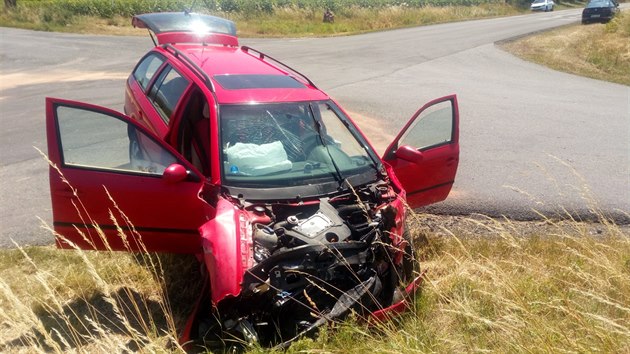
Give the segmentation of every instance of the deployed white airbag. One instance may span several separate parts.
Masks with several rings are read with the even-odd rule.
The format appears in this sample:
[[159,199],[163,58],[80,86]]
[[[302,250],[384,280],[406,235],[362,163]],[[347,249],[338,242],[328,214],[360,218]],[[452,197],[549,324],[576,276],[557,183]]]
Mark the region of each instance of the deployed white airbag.
[[227,148],[226,153],[228,160],[228,174],[238,174],[256,176],[266,175],[272,173],[290,170],[293,164],[288,160],[286,151],[280,141],[274,142],[260,145],[247,143],[237,143],[233,146]]

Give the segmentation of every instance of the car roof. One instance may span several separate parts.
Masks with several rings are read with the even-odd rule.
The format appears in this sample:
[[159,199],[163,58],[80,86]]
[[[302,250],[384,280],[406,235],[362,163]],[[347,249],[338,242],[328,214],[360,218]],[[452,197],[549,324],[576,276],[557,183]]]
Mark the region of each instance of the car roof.
[[[211,81],[205,84],[213,90],[219,103],[225,104],[248,103],[267,103],[318,100],[324,100],[330,98],[315,86],[308,78],[287,66],[251,48],[225,45],[210,45],[194,43],[164,45],[156,47],[161,51],[170,53],[170,57],[181,62],[194,72],[203,72],[194,79],[200,81]],[[189,64],[194,64],[193,69]],[[200,76],[206,76],[206,80]]]
[[219,103],[237,103],[303,101],[328,99],[328,96],[321,91],[304,75],[267,55],[248,47],[240,47],[236,35],[236,26],[232,21],[213,16],[186,12],[166,12],[136,15],[131,19],[134,27],[145,28],[154,33],[157,41],[155,50],[180,63],[180,67],[187,71],[198,84],[204,85],[214,92]]

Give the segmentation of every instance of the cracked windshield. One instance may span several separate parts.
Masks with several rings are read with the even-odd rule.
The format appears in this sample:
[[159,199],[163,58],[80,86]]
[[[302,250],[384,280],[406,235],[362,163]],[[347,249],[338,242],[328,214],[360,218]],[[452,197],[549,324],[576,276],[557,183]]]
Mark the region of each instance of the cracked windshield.
[[373,152],[368,152],[367,144],[354,132],[350,131],[340,116],[342,114],[329,102],[300,102],[292,103],[249,105],[226,105],[221,107],[221,135],[223,150],[224,179],[229,185],[245,187],[256,187],[293,186],[334,181],[342,182],[346,178],[371,170],[376,171]]

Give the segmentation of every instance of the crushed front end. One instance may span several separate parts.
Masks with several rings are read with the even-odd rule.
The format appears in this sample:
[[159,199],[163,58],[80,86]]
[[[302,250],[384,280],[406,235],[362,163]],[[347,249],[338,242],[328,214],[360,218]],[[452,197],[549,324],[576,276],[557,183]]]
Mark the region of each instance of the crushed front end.
[[[200,307],[195,319],[189,327],[189,337],[214,341],[256,342],[266,346],[285,346],[300,336],[315,333],[319,327],[331,321],[344,319],[351,311],[366,317],[376,312],[382,316],[385,308],[398,309],[413,286],[404,288],[414,277],[412,248],[404,236],[404,205],[389,183],[382,181],[322,198],[299,202],[251,203],[241,200],[238,206],[221,199],[218,214],[211,226],[201,227],[204,241],[204,258],[209,275],[211,299]],[[238,242],[227,245],[218,240],[217,234],[232,221],[234,233],[230,236]]]

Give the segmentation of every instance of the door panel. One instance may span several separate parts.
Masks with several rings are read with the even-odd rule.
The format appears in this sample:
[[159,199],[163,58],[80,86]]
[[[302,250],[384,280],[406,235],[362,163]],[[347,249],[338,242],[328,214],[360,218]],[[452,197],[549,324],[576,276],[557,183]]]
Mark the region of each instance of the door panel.
[[456,95],[452,95],[431,101],[417,111],[386,150],[384,160],[391,166],[407,193],[407,202],[412,208],[416,208],[446,199],[454,182],[459,159],[459,115]]
[[[161,251],[181,253],[200,253],[200,237],[197,230],[213,213],[213,209],[198,196],[203,184],[197,171],[180,157],[173,149],[160,142],[155,136],[128,118],[116,112],[100,107],[76,102],[47,98],[47,129],[49,158],[54,165],[50,169],[50,184],[55,230],[60,234],[57,239],[58,247],[69,248],[71,242],[84,249],[104,249],[142,251]],[[129,131],[142,141],[139,154],[130,149]],[[182,165],[188,172],[182,175]],[[178,169],[167,167],[181,165]]]

